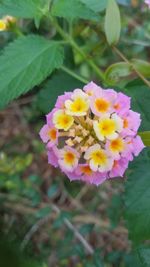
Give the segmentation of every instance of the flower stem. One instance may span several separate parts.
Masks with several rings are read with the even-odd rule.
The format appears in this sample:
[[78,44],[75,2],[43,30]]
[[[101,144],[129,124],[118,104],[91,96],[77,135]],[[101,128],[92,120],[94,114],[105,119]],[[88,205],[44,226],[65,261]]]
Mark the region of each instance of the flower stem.
[[50,18],[57,31],[61,35],[64,40],[69,42],[72,47],[73,48],[83,57],[95,72],[99,78],[103,81],[105,81],[105,76],[104,74],[100,69],[88,55],[84,52],[80,46],[78,46],[78,45],[69,34],[68,34],[59,26],[58,22],[54,18],[50,16]]
[[89,81],[85,79],[79,75],[72,71],[68,68],[64,66],[61,66],[61,69],[65,72],[69,74],[71,76],[75,78],[85,84],[87,84]]
[[120,56],[120,58],[122,58],[126,63],[130,64],[132,68],[135,72],[148,87],[150,87],[150,82],[138,71],[135,67],[124,55],[117,47],[113,47],[113,49],[116,53],[116,54]]
[[103,81],[105,80],[105,76],[104,74],[100,69],[88,55],[84,53],[84,52],[77,44],[72,38],[70,42],[70,43],[73,48],[80,53],[81,57],[82,55],[83,57],[95,72],[99,78]]

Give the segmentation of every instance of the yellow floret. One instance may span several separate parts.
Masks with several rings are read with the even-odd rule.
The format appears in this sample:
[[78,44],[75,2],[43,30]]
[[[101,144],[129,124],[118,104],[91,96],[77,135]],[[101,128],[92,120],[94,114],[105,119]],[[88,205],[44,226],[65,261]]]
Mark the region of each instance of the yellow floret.
[[98,139],[101,141],[104,141],[105,138],[108,138],[109,140],[113,140],[117,138],[119,133],[122,131],[123,127],[123,122],[121,118],[115,114],[116,115],[112,115],[112,117],[110,117],[107,115],[102,118],[98,121],[94,121],[93,126],[94,126],[94,130]]
[[109,139],[113,139],[117,137],[117,134],[115,134],[115,130],[116,130],[114,121],[112,121],[112,120],[108,118],[108,119],[101,120],[100,122],[94,122],[94,129],[97,136],[99,140],[103,141],[106,136],[108,138],[112,136],[113,137]]
[[87,112],[89,108],[89,96],[80,89],[76,89],[71,97],[71,99],[70,100],[66,100],[65,103],[66,113],[70,115],[77,116],[82,116],[86,115]]
[[82,116],[86,115],[86,113],[89,108],[89,104],[86,100],[79,97],[80,98],[75,99],[74,101],[68,100],[65,102],[66,112],[67,114],[77,116]]
[[93,161],[94,165],[105,165],[106,164],[106,160],[107,158],[105,154],[102,150],[96,150],[92,153],[91,154],[91,158]]
[[2,20],[0,20],[0,31],[5,31],[7,27],[5,22]]
[[97,98],[94,103],[95,109],[99,112],[105,113],[109,111],[108,110],[110,106],[109,102],[102,98]]
[[76,159],[76,158],[75,154],[70,151],[66,151],[64,154],[64,163],[68,165],[71,165],[71,167],[74,163]]
[[98,170],[102,172],[107,171],[109,171],[111,169],[113,162],[113,160],[107,156],[106,152],[102,149],[101,148],[99,144],[96,144],[92,146],[85,152],[85,154],[84,158],[89,161],[89,165],[92,170],[94,171],[98,171]]
[[77,167],[78,163],[79,154],[78,153],[75,149],[72,149],[68,147],[66,147],[60,151],[60,155],[58,156],[60,156],[59,163],[63,170],[70,172],[71,172]]
[[55,112],[53,118],[53,122],[55,126],[57,129],[61,129],[66,131],[72,126],[74,121],[73,117],[67,114],[62,110],[59,110]]
[[116,152],[122,152],[124,149],[124,140],[123,142],[122,138],[118,138],[116,139],[112,141],[111,140],[110,146],[110,150],[115,153]]

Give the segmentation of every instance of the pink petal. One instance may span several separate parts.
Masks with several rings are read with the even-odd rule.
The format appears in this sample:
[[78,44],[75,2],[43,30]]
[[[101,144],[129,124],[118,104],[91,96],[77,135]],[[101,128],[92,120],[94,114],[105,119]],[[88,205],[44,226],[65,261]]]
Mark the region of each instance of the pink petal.
[[71,99],[72,93],[73,92],[65,92],[65,94],[60,96],[58,96],[55,106],[55,107],[59,109],[63,109],[64,107],[64,105],[65,101]]
[[48,163],[55,167],[55,168],[58,167],[58,160],[57,153],[57,149],[58,148],[54,147],[48,150]]
[[112,178],[119,177],[123,177],[123,176],[125,172],[128,167],[128,165],[129,161],[127,159],[123,158],[118,161],[116,163],[111,171],[110,170],[109,177]]
[[133,140],[133,154],[136,156],[138,156],[141,151],[145,148],[145,145],[144,145],[140,136],[136,136]]
[[41,138],[44,143],[47,143],[49,139],[48,133],[49,129],[49,127],[46,123],[41,129],[39,133],[39,134]]
[[92,93],[94,95],[102,91],[102,88],[96,84],[92,81],[89,83],[85,86],[84,85],[83,91],[85,91],[85,93],[90,94]]
[[129,111],[130,107],[131,98],[124,94],[120,92],[120,93],[117,94],[117,98],[114,104],[114,108],[115,112],[119,114],[119,115],[123,115],[127,112]]

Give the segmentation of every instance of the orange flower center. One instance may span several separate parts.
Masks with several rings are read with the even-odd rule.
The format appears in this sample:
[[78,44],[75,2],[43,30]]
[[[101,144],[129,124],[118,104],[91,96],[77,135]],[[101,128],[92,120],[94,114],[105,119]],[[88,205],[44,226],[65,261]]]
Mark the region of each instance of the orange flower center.
[[56,137],[57,133],[56,129],[51,129],[49,132],[49,136],[51,140],[56,140]]
[[94,95],[93,94],[93,91],[91,91],[93,90],[89,91],[86,93],[90,96]]
[[68,163],[73,163],[75,159],[75,155],[71,152],[68,151],[65,155],[65,161]]
[[114,168],[118,167],[118,161],[114,160],[113,167]]
[[89,166],[83,166],[82,165],[81,170],[84,174],[91,175],[92,173],[92,171]]
[[104,99],[99,98],[95,100],[95,106],[98,112],[107,112],[109,107],[109,102]]
[[121,109],[120,108],[120,107],[119,103],[118,103],[114,105],[114,108],[117,110]]
[[111,144],[111,149],[114,151],[122,151],[124,147],[124,145],[123,141],[119,138],[117,139],[112,141]]
[[123,121],[123,128],[127,128],[128,126],[128,120],[125,118]]

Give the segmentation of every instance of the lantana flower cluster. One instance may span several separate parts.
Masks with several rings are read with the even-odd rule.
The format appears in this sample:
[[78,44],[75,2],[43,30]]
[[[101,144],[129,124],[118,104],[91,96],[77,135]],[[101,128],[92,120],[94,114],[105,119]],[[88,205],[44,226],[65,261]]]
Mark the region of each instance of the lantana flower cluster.
[[17,20],[16,19],[15,17],[9,16],[4,16],[4,17],[0,19],[0,32],[3,31],[7,31],[9,28],[11,24],[15,24]]
[[130,97],[120,92],[118,93],[112,89],[103,89],[94,83],[91,82],[82,89],[76,89],[72,92],[67,92],[63,95],[59,96],[57,100],[54,108],[46,117],[46,123],[40,131],[40,136],[43,142],[45,143],[48,154],[48,162],[55,167],[59,167],[63,173],[65,173],[70,180],[80,180],[92,184],[99,185],[107,179],[125,175],[124,173],[128,166],[129,162],[133,160],[134,156],[137,156],[144,147],[141,137],[136,134],[141,122],[140,115],[130,109]]
[[150,0],[145,0],[145,2],[144,0],[145,4],[147,4],[150,9]]

